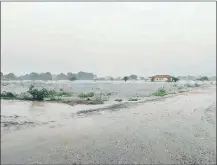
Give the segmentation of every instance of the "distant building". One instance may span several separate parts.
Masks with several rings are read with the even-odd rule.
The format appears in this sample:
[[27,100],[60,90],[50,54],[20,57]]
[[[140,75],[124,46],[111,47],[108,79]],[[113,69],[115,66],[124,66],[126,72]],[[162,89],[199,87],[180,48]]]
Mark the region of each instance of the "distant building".
[[172,81],[172,79],[170,75],[157,75],[150,77],[152,81],[157,82],[163,82]]

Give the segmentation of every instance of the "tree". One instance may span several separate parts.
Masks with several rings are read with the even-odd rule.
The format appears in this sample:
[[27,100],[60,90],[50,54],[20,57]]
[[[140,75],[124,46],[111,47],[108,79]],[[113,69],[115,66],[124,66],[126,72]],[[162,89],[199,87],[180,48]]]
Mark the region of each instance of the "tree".
[[129,79],[133,80],[137,80],[138,76],[136,75],[131,75],[130,74]]
[[14,73],[10,73],[6,75],[3,76],[7,79],[10,80],[16,80],[17,78]]
[[73,81],[77,80],[75,76],[71,76],[73,77],[69,77],[70,82],[71,81]]
[[207,76],[204,76],[199,78],[196,80],[203,81],[208,81],[209,80]]
[[29,88],[28,92],[32,97],[33,100],[37,100],[40,101],[45,100],[43,99],[47,97],[49,93],[47,89],[44,88],[40,90],[36,89],[35,90],[33,85],[32,84]]
[[93,80],[95,76],[96,77],[97,76],[92,73],[84,72],[81,71],[77,73],[77,79],[80,80]]
[[176,77],[172,76],[171,79],[172,82],[176,82],[180,80],[178,77]]
[[52,74],[49,72],[45,72],[47,73],[43,73],[39,74],[38,80],[52,80]]
[[68,76],[62,73],[56,76],[57,81],[58,80],[68,80]]
[[38,80],[39,78],[39,74],[34,72],[32,72],[31,74],[30,72],[29,78],[30,76],[30,80]]
[[125,82],[130,78],[126,76],[123,78]]

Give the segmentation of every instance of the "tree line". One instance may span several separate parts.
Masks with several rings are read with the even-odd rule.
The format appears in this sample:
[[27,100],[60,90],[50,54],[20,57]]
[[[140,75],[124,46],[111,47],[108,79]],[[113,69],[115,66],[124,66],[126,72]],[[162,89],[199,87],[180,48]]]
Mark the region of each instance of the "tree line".
[[45,80],[72,80],[70,81],[77,80],[93,80],[96,75],[92,74],[94,73],[83,72],[81,71],[76,74],[77,73],[72,73],[70,72],[66,74],[62,73],[61,73],[57,75],[53,75],[49,72],[41,73],[31,72],[30,74],[20,75],[22,76],[17,76],[13,73],[6,74],[4,75],[1,71],[1,77],[2,79],[13,80]]

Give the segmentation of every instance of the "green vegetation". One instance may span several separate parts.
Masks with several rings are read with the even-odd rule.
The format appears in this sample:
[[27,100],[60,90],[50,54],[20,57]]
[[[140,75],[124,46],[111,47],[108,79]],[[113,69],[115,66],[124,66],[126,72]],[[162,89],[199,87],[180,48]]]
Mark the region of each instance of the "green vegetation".
[[128,79],[129,81],[129,77],[126,76],[122,79],[126,82]]
[[115,101],[120,102],[122,102],[122,99],[115,99]]
[[167,95],[167,94],[166,90],[162,87],[163,88],[159,88],[156,92],[151,95],[155,96],[163,96]]
[[171,76],[171,80],[172,82],[176,82],[180,80],[178,77]]
[[196,83],[194,85],[195,87],[199,87],[201,85]]
[[9,99],[24,100],[41,101],[45,100],[45,99],[53,101],[61,101],[62,99],[62,97],[68,97],[72,96],[71,93],[63,92],[64,91],[60,92],[50,91],[44,88],[42,89],[35,89],[33,85],[31,85],[28,91],[20,94],[14,94],[10,92],[5,92],[1,93],[1,98],[9,100]]
[[32,95],[32,100],[36,100],[40,101],[44,100],[44,98],[48,97],[49,93],[49,91],[48,90],[44,88],[40,90],[38,89],[34,89],[34,87],[32,84],[27,92],[30,93],[31,97]]
[[94,93],[92,92],[88,93],[82,93],[78,95],[80,98],[87,98],[95,96],[94,95]]
[[16,94],[11,93],[13,92],[8,92],[4,91],[1,93],[1,98],[6,99],[16,99]]
[[54,96],[61,97],[70,97],[73,95],[71,93],[60,91],[62,92],[57,92],[53,90],[51,90],[50,92],[49,90],[48,96],[51,96],[56,97]]
[[183,93],[187,91],[180,90],[182,91],[179,91],[179,93]]
[[138,101],[138,99],[136,98],[131,98],[127,101]]
[[209,81],[208,77],[206,76],[204,76],[199,78],[196,80],[203,81]]
[[70,82],[71,81],[73,81],[77,80],[75,76],[71,76],[73,77],[69,77]]

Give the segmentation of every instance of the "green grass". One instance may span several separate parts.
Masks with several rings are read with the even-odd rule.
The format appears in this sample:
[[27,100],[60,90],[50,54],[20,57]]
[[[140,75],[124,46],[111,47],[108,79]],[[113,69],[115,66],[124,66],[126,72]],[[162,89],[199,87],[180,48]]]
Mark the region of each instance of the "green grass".
[[167,95],[167,93],[165,89],[163,88],[159,88],[159,89],[151,95],[156,96],[162,96],[160,97]]
[[81,98],[86,98],[93,97],[95,94],[92,92],[88,93],[82,93],[77,96]]

